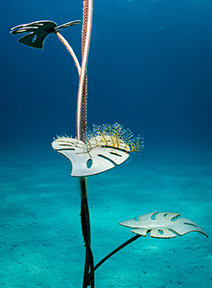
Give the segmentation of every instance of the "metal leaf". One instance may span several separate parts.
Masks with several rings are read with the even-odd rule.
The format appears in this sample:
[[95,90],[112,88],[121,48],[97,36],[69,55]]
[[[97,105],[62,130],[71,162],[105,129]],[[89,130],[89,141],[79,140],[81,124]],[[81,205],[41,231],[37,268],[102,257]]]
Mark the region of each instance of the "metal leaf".
[[49,34],[54,32],[59,28],[66,28],[77,24],[81,22],[78,20],[66,23],[62,25],[58,26],[55,22],[47,20],[42,20],[44,21],[38,21],[20,25],[17,26],[12,28],[10,33],[14,35],[22,33],[28,33],[28,34],[19,39],[18,42],[31,47],[41,49],[43,48],[44,41]]
[[[180,216],[180,213],[162,212],[160,213],[156,212],[151,213],[142,215],[136,219],[136,218],[124,221],[119,223],[120,225],[132,228],[137,228],[129,231],[144,236],[149,232],[151,237],[158,238],[173,238],[177,236],[176,234],[181,236],[187,233],[195,231],[203,234],[207,237],[206,233],[202,230],[200,226],[189,220],[185,218],[175,219]],[[156,217],[153,219],[154,215]]]
[[57,151],[68,159],[72,164],[72,169],[71,176],[80,177],[93,175],[101,173],[115,167],[114,162],[117,166],[121,164],[129,157],[128,153],[120,149],[111,147],[99,146],[92,147],[88,144],[86,144],[82,141],[78,140],[74,138],[66,137],[62,137],[55,140],[52,144],[53,149]]
[[68,22],[59,26],[56,27],[56,30],[64,28],[67,28],[78,24],[82,21],[78,20],[73,21],[69,22]]

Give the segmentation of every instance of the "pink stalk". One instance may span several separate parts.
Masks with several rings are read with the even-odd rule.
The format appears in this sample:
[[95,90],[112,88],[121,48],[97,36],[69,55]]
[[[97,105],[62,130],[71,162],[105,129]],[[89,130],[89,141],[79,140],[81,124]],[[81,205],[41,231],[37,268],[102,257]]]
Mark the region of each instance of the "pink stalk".
[[66,48],[71,55],[74,61],[78,71],[79,76],[80,76],[81,70],[81,68],[78,60],[72,48],[63,36],[57,31],[55,31],[55,33],[63,44],[64,44]]
[[91,34],[92,22],[93,1],[94,0],[84,0],[88,5],[87,15],[86,36],[83,54],[82,57],[81,72],[79,82],[78,94],[77,107],[77,114],[76,121],[77,129],[76,133],[77,135],[77,139],[81,140],[81,122],[82,106],[83,92],[87,66],[88,58],[90,43]]

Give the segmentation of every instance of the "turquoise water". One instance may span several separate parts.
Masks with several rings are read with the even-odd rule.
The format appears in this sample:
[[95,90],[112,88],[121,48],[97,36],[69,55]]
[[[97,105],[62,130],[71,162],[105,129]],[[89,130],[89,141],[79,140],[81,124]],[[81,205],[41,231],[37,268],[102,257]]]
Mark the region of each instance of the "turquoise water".
[[[212,281],[211,274],[212,269],[211,240],[211,188],[212,184],[211,173],[211,151],[205,147],[204,152],[200,148],[180,147],[159,147],[152,149],[146,149],[140,156],[135,154],[129,162],[102,174],[88,178],[88,195],[89,199],[92,233],[92,241],[95,263],[99,261],[108,253],[134,235],[126,228],[121,226],[117,223],[151,212],[175,212],[193,221],[203,228],[210,238],[196,232],[172,239],[153,239],[148,236],[140,238],[119,252],[101,266],[96,272],[96,287],[210,287]],[[3,180],[1,184],[1,225],[0,248],[1,276],[0,287],[81,287],[84,262],[84,248],[80,224],[80,193],[78,179],[70,177],[71,166],[67,160],[50,149],[46,151],[37,149],[29,149],[5,151],[1,155],[1,174]]]
[[[88,65],[88,126],[118,122],[131,129],[135,136],[139,135],[145,139],[145,148],[141,155],[133,155],[128,162],[102,174],[88,178],[87,182],[92,231],[92,246],[96,263],[112,250],[134,235],[128,229],[120,226],[119,222],[153,212],[176,212],[200,225],[210,238],[195,232],[171,240],[152,239],[148,236],[140,238],[112,257],[96,271],[96,287],[174,288],[178,287],[207,288],[212,286],[212,245],[211,240],[212,212],[212,145],[212,96],[212,59],[211,55],[212,39],[212,5],[210,0],[144,0],[121,1],[117,0],[94,0],[92,39]],[[50,35],[45,42],[44,50],[38,51],[17,43],[18,37],[9,34],[11,28],[17,25],[45,19],[55,21],[58,25],[82,18],[82,0],[37,1],[14,0],[4,2],[1,6],[2,17],[0,71],[1,82],[0,89],[1,100],[0,115],[0,287],[10,288],[38,287],[49,288],[82,287],[85,251],[80,224],[80,200],[79,179],[70,177],[71,167],[70,163],[51,149],[51,143],[56,135],[75,136],[78,75],[72,59],[55,35]],[[77,25],[61,32],[71,44],[79,59],[81,54],[81,26]]]

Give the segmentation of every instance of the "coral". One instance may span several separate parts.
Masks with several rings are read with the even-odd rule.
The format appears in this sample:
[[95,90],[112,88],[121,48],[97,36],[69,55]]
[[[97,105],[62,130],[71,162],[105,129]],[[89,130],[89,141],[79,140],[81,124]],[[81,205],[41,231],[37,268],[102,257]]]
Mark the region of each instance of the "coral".
[[120,149],[130,153],[131,152],[138,152],[142,150],[144,146],[143,143],[144,143],[143,138],[138,137],[134,138],[132,133],[130,129],[125,129],[122,125],[118,123],[114,123],[113,125],[108,124],[104,124],[100,126],[95,125],[93,126],[93,130],[88,132],[87,139],[87,143],[90,147],[91,148],[98,146],[106,146]]

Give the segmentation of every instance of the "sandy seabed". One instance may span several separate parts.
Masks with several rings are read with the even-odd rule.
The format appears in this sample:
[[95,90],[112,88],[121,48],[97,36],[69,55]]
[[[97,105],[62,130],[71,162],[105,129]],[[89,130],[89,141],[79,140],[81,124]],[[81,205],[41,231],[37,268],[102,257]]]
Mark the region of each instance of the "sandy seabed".
[[[87,178],[88,195],[89,199],[92,234],[92,247],[96,264],[108,253],[134,235],[127,228],[119,226],[119,222],[152,212],[176,212],[198,224],[208,234],[209,238],[199,233],[195,232],[167,240],[150,238],[149,236],[140,238],[116,254],[106,262],[96,271],[95,280],[95,287],[150,288],[180,287],[205,288],[212,287],[212,151],[205,147],[191,148],[185,144],[181,146],[149,148],[144,150],[141,155],[133,155],[131,160],[121,166],[110,171]],[[50,149],[46,151],[31,148],[31,152],[27,149],[1,150],[0,159],[1,182],[0,191],[0,287],[13,288],[29,288],[33,287],[54,288],[82,287],[85,248],[82,237],[80,222],[80,192],[78,179],[70,177],[71,165],[67,160]]]

